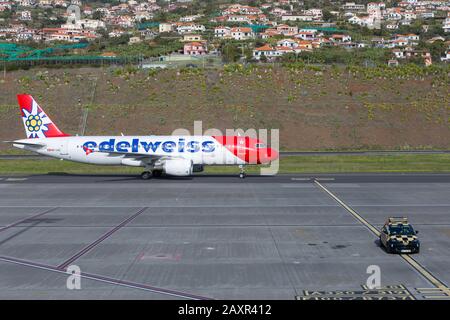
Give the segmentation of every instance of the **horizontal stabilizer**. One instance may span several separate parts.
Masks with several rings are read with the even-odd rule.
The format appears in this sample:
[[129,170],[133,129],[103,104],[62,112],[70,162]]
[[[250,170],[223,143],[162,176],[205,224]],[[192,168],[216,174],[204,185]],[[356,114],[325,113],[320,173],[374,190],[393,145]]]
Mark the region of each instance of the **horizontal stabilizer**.
[[20,145],[31,146],[42,147],[46,146],[46,144],[40,143],[25,142],[17,141],[4,141],[4,143],[16,144]]

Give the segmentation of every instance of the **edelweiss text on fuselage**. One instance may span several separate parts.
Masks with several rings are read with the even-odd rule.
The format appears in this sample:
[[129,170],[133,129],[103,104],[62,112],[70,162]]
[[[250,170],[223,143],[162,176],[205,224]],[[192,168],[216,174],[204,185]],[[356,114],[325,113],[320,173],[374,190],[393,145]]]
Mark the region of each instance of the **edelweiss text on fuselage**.
[[179,138],[178,141],[173,141],[169,140],[163,141],[141,141],[140,139],[122,140],[116,142],[116,139],[112,138],[98,143],[94,141],[88,141],[83,144],[83,148],[94,149],[98,147],[99,151],[135,152],[139,152],[140,147],[147,152],[157,152],[159,149],[167,153],[177,152],[181,153],[186,152],[195,153],[200,151],[209,153],[215,151],[215,145],[214,141],[205,141],[201,142],[193,140],[187,141],[183,138]]

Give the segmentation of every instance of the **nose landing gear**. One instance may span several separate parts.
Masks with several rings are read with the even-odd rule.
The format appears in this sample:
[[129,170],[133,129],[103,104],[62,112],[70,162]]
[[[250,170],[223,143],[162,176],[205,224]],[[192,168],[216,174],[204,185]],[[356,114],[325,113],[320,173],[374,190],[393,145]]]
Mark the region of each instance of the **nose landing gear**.
[[240,171],[239,177],[240,179],[244,179],[246,176],[245,169],[244,165],[239,165]]

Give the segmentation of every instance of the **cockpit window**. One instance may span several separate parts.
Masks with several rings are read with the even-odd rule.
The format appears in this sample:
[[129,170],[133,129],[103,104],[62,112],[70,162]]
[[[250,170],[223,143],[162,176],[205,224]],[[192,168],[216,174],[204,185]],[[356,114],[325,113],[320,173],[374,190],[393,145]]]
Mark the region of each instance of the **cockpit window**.
[[266,144],[262,143],[258,143],[254,145],[256,146],[254,147],[259,148],[266,148]]

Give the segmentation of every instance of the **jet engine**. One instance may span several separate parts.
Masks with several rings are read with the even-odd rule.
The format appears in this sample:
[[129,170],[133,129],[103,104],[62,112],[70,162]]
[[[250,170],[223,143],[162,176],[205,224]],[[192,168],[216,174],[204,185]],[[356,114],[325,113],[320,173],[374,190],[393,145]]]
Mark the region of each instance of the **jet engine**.
[[193,170],[193,165],[191,160],[183,159],[170,159],[165,161],[164,166],[164,170],[168,175],[181,176],[188,176],[192,174]]

